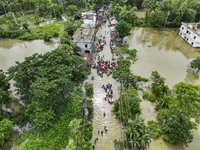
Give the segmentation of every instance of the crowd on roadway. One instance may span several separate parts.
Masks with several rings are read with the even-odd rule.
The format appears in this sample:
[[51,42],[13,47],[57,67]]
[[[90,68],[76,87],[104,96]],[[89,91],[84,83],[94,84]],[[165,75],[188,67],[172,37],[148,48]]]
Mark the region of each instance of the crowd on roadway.
[[112,84],[108,83],[105,87],[104,84],[102,87],[105,91],[107,93],[105,99],[106,100],[107,100],[111,103],[113,103],[113,95]]

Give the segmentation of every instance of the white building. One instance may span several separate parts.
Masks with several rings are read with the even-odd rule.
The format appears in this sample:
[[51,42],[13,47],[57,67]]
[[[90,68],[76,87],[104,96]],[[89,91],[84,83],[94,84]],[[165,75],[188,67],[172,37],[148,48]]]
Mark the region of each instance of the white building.
[[79,28],[75,31],[74,35],[71,37],[71,41],[72,45],[74,43],[76,43],[76,46],[80,47],[82,49],[82,53],[91,53],[92,50],[94,46],[95,33],[95,29],[89,28],[91,29],[87,28]]
[[181,24],[179,35],[193,47],[200,47],[200,23],[182,23],[182,26]]
[[92,12],[82,12],[82,18],[84,19],[82,25],[81,23],[81,27],[86,28],[95,28],[96,24],[96,13],[95,13],[91,11]]

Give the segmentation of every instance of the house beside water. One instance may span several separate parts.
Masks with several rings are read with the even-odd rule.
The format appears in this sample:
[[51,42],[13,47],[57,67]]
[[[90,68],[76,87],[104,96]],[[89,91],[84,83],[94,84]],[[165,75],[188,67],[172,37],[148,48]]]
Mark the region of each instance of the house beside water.
[[182,23],[182,24],[179,30],[180,30],[179,33],[180,36],[188,43],[193,47],[200,47],[200,23]]
[[72,45],[74,43],[76,43],[76,46],[80,47],[82,51],[82,53],[90,53],[91,55],[92,50],[94,47],[95,33],[95,29],[91,28],[78,28],[75,32],[73,36],[71,37],[71,41]]

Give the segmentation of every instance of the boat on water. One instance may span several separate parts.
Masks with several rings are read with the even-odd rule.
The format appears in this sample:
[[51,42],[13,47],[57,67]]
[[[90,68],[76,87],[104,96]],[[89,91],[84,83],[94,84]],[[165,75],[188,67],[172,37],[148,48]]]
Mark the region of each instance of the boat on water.
[[108,102],[112,104],[114,102],[114,98],[109,97],[108,100]]

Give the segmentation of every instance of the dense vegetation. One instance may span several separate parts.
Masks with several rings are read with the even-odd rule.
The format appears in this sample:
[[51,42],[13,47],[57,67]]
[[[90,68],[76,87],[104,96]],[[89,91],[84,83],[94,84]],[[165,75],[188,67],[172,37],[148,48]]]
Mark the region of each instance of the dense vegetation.
[[[25,98],[24,102],[25,106],[20,115],[16,119],[15,123],[22,125],[28,121],[31,125],[32,130],[23,133],[20,140],[18,142],[23,149],[61,149],[63,148],[82,149],[86,150],[91,149],[92,125],[91,121],[93,110],[91,99],[86,101],[89,113],[86,117],[82,105],[84,104],[83,94],[81,90],[82,82],[86,79],[89,72],[87,65],[81,57],[73,54],[69,54],[69,47],[62,47],[62,46],[54,50],[45,54],[34,54],[30,57],[26,57],[23,62],[16,62],[16,65],[8,69],[9,79],[14,79],[18,94],[23,95]],[[1,88],[0,99],[1,97],[1,104],[7,103],[5,102],[9,100],[9,90],[10,85],[7,78],[1,70],[0,78]],[[2,145],[9,136],[9,133],[12,128],[12,122],[1,115],[1,118],[4,117],[5,119],[0,122],[1,126],[1,137],[0,141]],[[28,139],[28,143],[24,144],[23,143],[26,139]],[[91,88],[89,88],[89,92],[91,93]]]
[[138,82],[144,81],[148,81],[146,79],[139,76],[133,75],[133,73],[131,73],[130,67],[131,63],[130,59],[134,61],[136,56],[136,50],[132,50],[122,49],[121,52],[123,54],[127,54],[130,56],[125,59],[121,57],[117,60],[117,64],[114,71],[113,76],[116,80],[121,82],[122,93],[119,99],[114,102],[114,110],[113,110],[115,114],[120,120],[123,124],[126,130],[125,135],[126,133],[126,140],[124,141],[115,141],[115,145],[116,149],[124,149],[125,147],[131,149],[145,149],[148,144],[149,146],[150,140],[150,134],[149,130],[146,126],[143,119],[142,118],[138,118],[138,114],[142,113],[141,112],[140,103],[142,101],[139,97],[138,91],[139,87]]
[[[80,9],[83,11],[90,10],[91,8],[90,4],[85,1],[80,1],[76,2],[70,1],[61,1],[53,0],[55,1],[37,0],[33,0],[29,1],[25,0],[16,1],[8,0],[4,0],[0,2],[0,38],[18,38],[24,40],[43,39],[48,42],[52,37],[57,37],[62,34],[63,30],[67,31],[68,28],[74,32],[80,25],[81,20],[73,21],[73,17],[76,12]],[[46,21],[50,21],[50,20],[55,22],[48,25],[40,26],[35,26],[40,23]],[[66,21],[60,21],[64,18],[61,16],[65,16]],[[68,32],[69,35],[72,35],[73,33]],[[67,24],[71,24],[70,28]]]
[[[3,111],[0,109],[0,115],[1,113],[0,118],[0,145],[1,147],[4,143],[6,139],[7,140],[9,138],[10,134],[10,132],[13,126],[13,122],[11,121],[10,120],[10,114],[4,112],[4,114],[3,115]],[[10,90],[9,92],[10,86],[10,85],[9,81],[6,76],[4,72],[1,69],[0,72],[0,108],[2,108],[2,106],[4,106],[11,101],[10,94]]]
[[[16,0],[0,0],[0,38],[18,38],[22,40],[44,39],[44,41],[49,41],[54,37],[59,37],[62,45],[55,50],[42,55],[36,54],[26,58],[24,62],[18,62],[8,70],[9,79],[1,69],[0,72],[0,106],[7,107],[9,102],[14,101],[10,96],[10,85],[9,80],[14,80],[17,88],[17,92],[25,97],[24,101],[25,105],[18,114],[0,111],[0,146],[4,144],[9,137],[14,124],[23,125],[27,123],[31,124],[31,130],[24,132],[17,143],[16,147],[24,149],[67,149],[86,150],[91,149],[92,125],[91,119],[93,111],[92,100],[82,97],[93,97],[93,85],[85,83],[86,96],[81,92],[82,82],[86,79],[89,72],[84,61],[79,57],[80,48],[70,44],[70,38],[78,27],[80,27],[82,20],[78,20],[73,15],[80,11],[95,10],[96,12],[105,4],[110,4],[111,0],[95,0],[91,1],[81,0]],[[137,115],[141,112],[140,104],[141,100],[138,94],[139,86],[139,82],[143,81],[147,81],[147,79],[134,75],[130,70],[131,61],[133,64],[136,58],[136,50],[130,50],[123,48],[120,53],[129,55],[126,59],[122,57],[118,59],[116,67],[113,74],[113,78],[120,82],[122,86],[122,93],[120,99],[116,100],[114,104],[114,112],[118,118],[120,118],[126,130],[126,141],[118,142],[121,148],[125,146],[129,148],[140,149],[144,149],[149,143],[151,138],[155,139],[161,136],[166,141],[176,144],[184,144],[187,146],[192,141],[193,137],[192,131],[197,128],[199,122],[200,96],[199,92],[200,88],[199,86],[188,84],[182,82],[177,84],[171,90],[165,83],[165,79],[160,76],[158,72],[154,71],[151,77],[152,83],[150,92],[143,92],[143,99],[156,103],[157,118],[158,122],[153,121],[149,121],[147,127],[144,123],[144,120]],[[148,27],[179,27],[182,22],[199,22],[200,16],[200,0],[112,0],[112,7],[108,12],[106,16],[115,15],[119,22],[116,27],[121,38],[130,35],[131,28],[135,26]],[[138,18],[135,12],[138,8],[145,8],[146,12],[145,18]],[[191,67],[196,68],[199,72],[199,57],[191,62]],[[40,22],[53,21],[55,22],[43,26],[39,26]],[[83,107],[87,106],[89,114],[86,116]],[[68,21],[62,21],[64,16]]]
[[[199,94],[200,87],[197,85],[188,84],[181,82],[176,84],[172,90],[169,89],[167,85],[164,84],[165,79],[159,75],[157,71],[153,72],[151,78],[153,82],[151,86],[152,92],[153,93],[148,96],[147,91],[144,96],[146,99],[150,98],[151,100],[154,99],[156,103],[157,117],[159,125],[163,135],[163,139],[171,143],[178,144],[184,144],[186,147],[193,139],[193,135],[192,131],[197,128],[197,126],[199,122],[200,116],[199,118],[200,98],[200,92]],[[158,127],[154,125],[155,127],[152,128],[158,128]],[[157,133],[161,133],[160,131]],[[194,119],[194,121],[191,120]]]
[[192,62],[191,60],[190,64],[191,68],[197,69],[197,74],[199,72],[200,68],[200,57],[195,58]]

